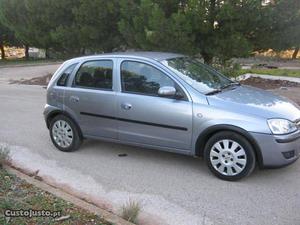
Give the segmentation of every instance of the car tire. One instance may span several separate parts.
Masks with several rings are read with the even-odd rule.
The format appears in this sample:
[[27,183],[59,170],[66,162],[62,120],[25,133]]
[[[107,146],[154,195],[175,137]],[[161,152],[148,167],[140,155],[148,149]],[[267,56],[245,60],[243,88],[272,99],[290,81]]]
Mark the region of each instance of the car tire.
[[80,134],[80,131],[76,124],[73,121],[73,120],[68,117],[64,115],[59,115],[57,116],[51,120],[49,130],[50,136],[53,143],[58,150],[65,152],[71,152],[77,150],[80,146],[82,142],[82,138]]
[[228,131],[223,131],[215,134],[207,141],[204,151],[204,157],[209,168],[215,176],[221,179],[229,181],[235,181],[245,177],[251,174],[255,168],[256,162],[255,154],[252,146],[246,138],[241,135],[234,132]]

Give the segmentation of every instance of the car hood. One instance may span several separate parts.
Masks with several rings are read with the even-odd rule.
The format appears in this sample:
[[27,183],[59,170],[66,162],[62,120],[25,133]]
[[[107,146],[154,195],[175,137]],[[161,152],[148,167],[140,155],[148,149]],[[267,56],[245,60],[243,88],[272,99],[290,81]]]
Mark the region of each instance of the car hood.
[[219,93],[211,96],[207,96],[207,99],[210,105],[218,107],[226,108],[231,111],[238,112],[255,115],[266,118],[284,118],[293,121],[300,119],[300,107],[295,103],[283,97],[275,95],[268,91],[248,86],[241,85],[236,87],[235,89],[229,89]]

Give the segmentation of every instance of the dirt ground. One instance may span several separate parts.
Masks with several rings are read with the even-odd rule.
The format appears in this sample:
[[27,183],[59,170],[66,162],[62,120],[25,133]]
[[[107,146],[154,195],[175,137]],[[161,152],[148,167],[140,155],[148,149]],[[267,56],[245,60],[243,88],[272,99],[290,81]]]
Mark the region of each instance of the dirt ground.
[[29,79],[12,80],[11,79],[10,84],[17,84],[34,85],[39,85],[44,86],[48,85],[49,82],[52,76],[52,74],[48,74],[48,75],[37,77]]
[[38,65],[40,64],[30,65],[12,65],[4,67],[0,67],[0,83],[6,84],[9,83],[14,82],[19,83],[19,81],[29,80],[38,77],[45,76],[50,74],[54,74],[54,72],[58,69],[61,64],[62,63],[52,63],[44,65],[46,64]]
[[281,80],[275,80],[265,79],[258,77],[251,77],[247,79],[240,82],[243,83],[241,84],[257,87],[263,89],[271,89],[284,88],[295,87],[299,87],[300,89],[300,83],[293,82],[289,81]]

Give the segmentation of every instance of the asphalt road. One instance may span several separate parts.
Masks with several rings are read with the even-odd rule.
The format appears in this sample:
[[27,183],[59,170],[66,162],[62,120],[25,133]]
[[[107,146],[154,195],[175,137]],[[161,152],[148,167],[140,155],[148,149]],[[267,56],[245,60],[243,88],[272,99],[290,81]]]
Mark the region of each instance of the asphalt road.
[[[174,154],[97,141],[86,141],[78,151],[71,153],[63,153],[56,150],[51,143],[42,115],[46,90],[38,86],[12,85],[6,84],[8,78],[0,68],[0,96],[0,143],[7,143],[12,146],[12,156],[15,161],[26,167],[37,170],[41,170],[42,175],[49,176],[62,183],[98,198],[115,209],[129,199],[141,202],[144,220],[151,224],[174,224],[178,225],[215,224],[245,225],[251,224],[268,225],[295,225],[300,224],[300,161],[286,168],[274,170],[256,170],[250,177],[238,182],[225,182],[214,177],[208,170],[203,160]],[[25,71],[32,71],[37,72],[37,67],[23,68],[23,76],[27,76]],[[20,68],[12,68],[8,74],[20,73]],[[117,157],[121,153],[126,153],[128,157]],[[156,222],[149,222],[149,216],[156,219]]]

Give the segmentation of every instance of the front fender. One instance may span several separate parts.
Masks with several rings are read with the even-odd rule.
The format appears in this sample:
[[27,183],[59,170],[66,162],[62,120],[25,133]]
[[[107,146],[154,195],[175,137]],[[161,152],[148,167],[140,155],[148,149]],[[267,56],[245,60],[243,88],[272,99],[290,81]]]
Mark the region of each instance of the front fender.
[[192,154],[196,155],[201,156],[205,145],[208,139],[215,133],[221,131],[233,131],[238,133],[244,136],[253,146],[257,152],[257,156],[261,155],[259,147],[254,139],[251,135],[251,133],[256,133],[271,134],[271,130],[268,126],[266,118],[261,117],[243,113],[228,110],[228,108],[225,110],[221,108],[212,106],[210,105],[194,104],[193,123],[193,130],[192,143],[193,145]]
[[218,124],[207,128],[200,133],[197,138],[194,144],[195,148],[194,149],[194,154],[198,156],[203,156],[204,149],[207,142],[210,137],[214,134],[221,131],[232,131],[237,133],[241,135],[247,139],[253,147],[254,150],[258,161],[259,166],[262,167],[263,165],[263,159],[260,147],[259,146],[254,137],[247,131],[239,127],[233,125],[225,124]]

